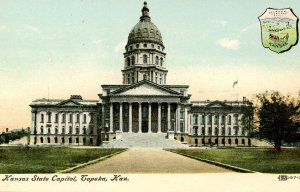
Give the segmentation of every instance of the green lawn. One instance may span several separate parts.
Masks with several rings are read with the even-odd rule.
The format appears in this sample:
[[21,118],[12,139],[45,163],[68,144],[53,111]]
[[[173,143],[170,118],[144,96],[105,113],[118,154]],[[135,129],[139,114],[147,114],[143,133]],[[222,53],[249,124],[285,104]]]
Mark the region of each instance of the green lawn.
[[2,147],[4,148],[0,148],[0,174],[9,173],[54,173],[58,171],[66,169],[88,161],[102,157],[122,150],[123,149],[97,149],[93,148],[89,149],[77,148],[56,148],[58,147],[46,148],[41,147],[35,148],[30,148],[20,147],[6,148]]
[[254,171],[266,173],[300,173],[300,149],[282,149],[282,151],[276,151],[273,149],[218,149],[214,150],[169,150],[171,151],[178,152],[197,157],[227,164]]

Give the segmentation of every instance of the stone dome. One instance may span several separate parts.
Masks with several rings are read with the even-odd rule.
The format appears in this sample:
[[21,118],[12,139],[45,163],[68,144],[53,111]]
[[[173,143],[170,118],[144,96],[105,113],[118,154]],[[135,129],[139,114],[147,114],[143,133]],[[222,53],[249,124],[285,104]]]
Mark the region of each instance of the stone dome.
[[128,37],[128,41],[126,47],[131,44],[138,43],[142,43],[147,42],[152,43],[156,43],[164,47],[161,34],[159,30],[154,23],[151,22],[151,19],[149,15],[149,10],[146,2],[144,2],[144,6],[142,10],[142,16],[140,17],[140,21],[136,24],[130,32]]

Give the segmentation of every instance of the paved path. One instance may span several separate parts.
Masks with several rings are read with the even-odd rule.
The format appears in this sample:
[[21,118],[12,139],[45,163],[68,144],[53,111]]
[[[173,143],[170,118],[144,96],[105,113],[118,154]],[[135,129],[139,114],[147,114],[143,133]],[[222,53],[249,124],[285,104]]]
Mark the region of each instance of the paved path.
[[132,148],[122,153],[92,165],[76,170],[76,173],[212,173],[231,172],[233,171],[220,167],[196,160],[166,151],[159,149]]

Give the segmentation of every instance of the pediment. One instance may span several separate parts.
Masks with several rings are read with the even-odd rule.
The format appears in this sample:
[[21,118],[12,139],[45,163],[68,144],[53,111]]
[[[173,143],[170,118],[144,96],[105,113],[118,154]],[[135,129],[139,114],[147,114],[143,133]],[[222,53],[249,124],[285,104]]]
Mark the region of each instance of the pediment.
[[77,102],[72,100],[67,100],[65,101],[64,101],[58,104],[58,105],[63,106],[78,106],[81,104]]
[[180,94],[168,88],[166,88],[160,85],[145,81],[132,85],[128,86],[128,87],[117,90],[111,93],[113,95],[147,95],[152,96],[150,95],[167,96],[177,95]]
[[213,102],[207,105],[207,107],[215,108],[226,107],[227,105],[226,104],[219,101],[214,101],[216,102]]
[[172,95],[168,92],[164,90],[160,89],[159,89],[148,84],[144,84],[136,87],[134,87],[123,92],[119,93],[119,95]]

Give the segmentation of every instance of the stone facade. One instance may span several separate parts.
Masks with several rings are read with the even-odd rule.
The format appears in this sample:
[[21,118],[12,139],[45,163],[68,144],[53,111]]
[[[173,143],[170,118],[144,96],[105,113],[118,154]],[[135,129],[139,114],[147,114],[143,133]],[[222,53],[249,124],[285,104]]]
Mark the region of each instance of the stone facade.
[[76,94],[65,100],[41,99],[33,101],[30,105],[32,109],[32,121],[30,143],[34,145],[48,144],[53,145],[99,145],[122,137],[122,133],[142,133],[146,134],[153,133],[165,133],[168,139],[176,139],[187,143],[191,146],[244,146],[251,145],[251,141],[248,137],[249,132],[242,123],[244,109],[249,106],[245,99],[241,102],[215,101],[191,102],[188,92],[189,85],[167,85],[166,80],[167,75],[166,62],[166,55],[160,31],[151,21],[147,5],[145,2],[140,20],[130,32],[124,55],[124,67],[122,71],[123,84],[115,85],[102,85],[102,93],[98,95],[100,100],[84,100]]

